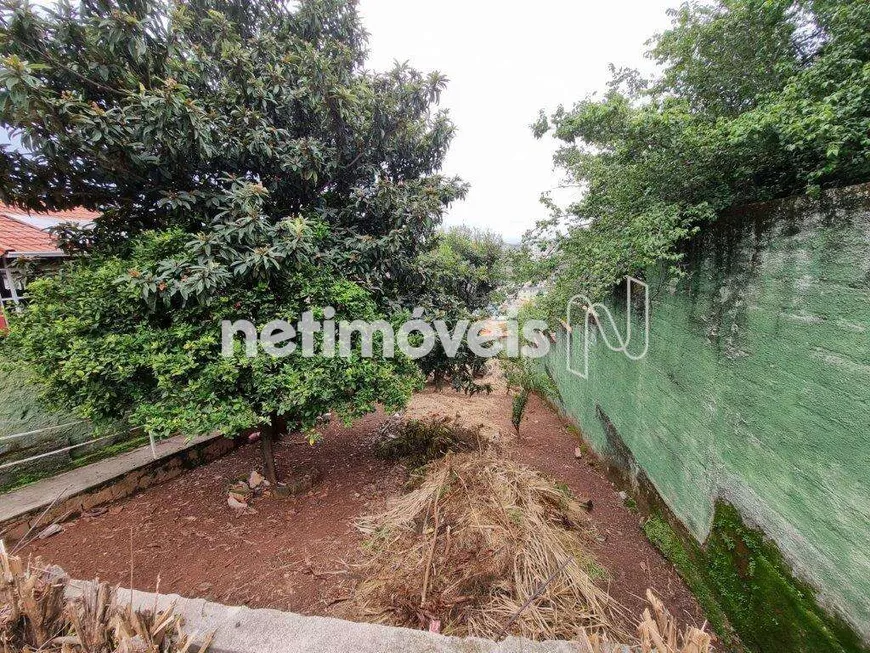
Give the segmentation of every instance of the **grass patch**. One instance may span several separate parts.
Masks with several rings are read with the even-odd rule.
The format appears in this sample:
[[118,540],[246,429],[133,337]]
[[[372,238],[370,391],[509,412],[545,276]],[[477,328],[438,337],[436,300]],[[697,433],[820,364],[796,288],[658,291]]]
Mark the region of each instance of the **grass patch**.
[[[95,437],[92,426],[74,414],[61,410],[55,410],[41,402],[39,395],[40,388],[32,383],[30,372],[22,363],[13,359],[0,360],[0,437],[51,428],[43,436],[39,436],[41,443],[36,453],[77,444],[84,444]],[[0,474],[0,493],[7,492],[120,453],[134,449],[148,442],[147,437],[138,437],[127,441],[111,444],[95,451],[85,451],[86,447],[70,452],[71,459],[63,456],[52,456],[4,470]],[[0,462],[10,461],[14,455],[20,458],[29,457],[27,453],[21,453],[16,445],[1,447]],[[106,428],[119,431],[126,429],[125,424],[120,423]]]
[[565,483],[560,481],[554,481],[555,487],[563,494],[565,498],[569,499],[573,499],[574,497],[573,493],[569,486]]

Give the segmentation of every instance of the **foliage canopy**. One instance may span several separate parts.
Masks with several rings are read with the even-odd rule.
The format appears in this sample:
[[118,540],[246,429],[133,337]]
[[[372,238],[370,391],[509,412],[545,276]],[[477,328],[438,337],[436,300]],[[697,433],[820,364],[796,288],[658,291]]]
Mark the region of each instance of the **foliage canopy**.
[[627,274],[639,275],[662,266],[679,275],[682,244],[725,210],[741,204],[870,179],[870,4],[862,0],[720,0],[686,4],[672,11],[673,27],[651,39],[649,55],[659,64],[660,75],[646,80],[636,70],[615,70],[607,92],[541,117],[532,127],[538,137],[550,131],[562,144],[554,159],[570,184],[582,189],[582,198],[563,211],[545,196],[553,214],[528,235],[526,246],[536,263],[532,275],[556,280],[546,306],[553,316],[562,314],[567,298],[579,292],[600,300]]
[[[343,0],[305,0],[292,10],[282,3],[229,0],[216,3],[127,0],[87,1],[79,4],[62,3],[46,10],[21,2],[3,11],[0,23],[0,122],[20,135],[26,152],[5,147],[0,158],[0,196],[5,202],[36,209],[61,209],[79,206],[101,211],[95,245],[125,250],[129,237],[148,229],[179,228],[188,233],[207,232],[231,181],[249,182],[263,186],[262,218],[273,221],[298,215],[327,225],[321,249],[331,251],[344,272],[372,292],[400,303],[421,272],[413,263],[438,226],[445,205],[465,193],[462,181],[437,174],[455,129],[444,112],[433,109],[447,80],[438,73],[424,75],[403,64],[382,75],[363,69],[366,37],[353,1]],[[259,265],[275,265],[277,254],[263,251]]]
[[[504,270],[508,255],[506,246],[500,236],[491,232],[461,226],[449,228],[438,236],[434,248],[421,256],[421,264],[429,273],[433,283],[424,300],[431,316],[444,321],[451,333],[455,332],[458,322],[464,320],[472,322],[488,315],[486,309],[497,297],[504,280]],[[438,388],[447,379],[455,390],[473,394],[480,391],[491,391],[491,386],[476,382],[485,372],[486,360],[470,350],[467,339],[463,338],[452,356],[448,356],[445,348],[439,344],[430,355],[421,360],[421,369],[426,377],[432,376]]]
[[433,287],[433,275],[420,260],[436,243],[436,233],[447,205],[465,193],[465,183],[438,173],[455,128],[436,104],[447,79],[437,73],[424,75],[404,64],[380,74],[364,68],[366,37],[353,0],[303,0],[292,5],[267,1],[86,0],[44,8],[13,1],[0,12],[0,123],[20,136],[23,149],[4,147],[0,153],[0,199],[32,209],[90,208],[102,212],[93,231],[66,230],[61,234],[69,251],[89,251],[54,278],[33,284],[31,306],[12,326],[10,345],[35,366],[50,398],[95,420],[123,415],[154,434],[234,432],[259,425],[310,429],[327,410],[351,418],[381,402],[394,407],[405,401],[420,378],[417,369],[401,358],[320,358],[220,357],[220,320],[248,319],[259,327],[277,318],[295,322],[305,310],[334,306],[337,320],[396,320]]

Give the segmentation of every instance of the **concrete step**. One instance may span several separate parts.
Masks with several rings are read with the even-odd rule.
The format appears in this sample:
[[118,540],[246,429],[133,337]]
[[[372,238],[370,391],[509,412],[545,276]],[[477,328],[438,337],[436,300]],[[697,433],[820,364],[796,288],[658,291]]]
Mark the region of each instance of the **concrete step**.
[[[134,590],[118,589],[117,600],[122,606],[132,601],[133,609],[154,610],[155,602],[158,610],[172,609],[183,617],[185,632],[196,637],[197,643],[208,633],[214,633],[214,639],[209,649],[210,653],[580,653],[584,649],[579,643],[563,641],[536,642],[514,637],[507,638],[499,642],[478,638],[451,637],[422,631],[315,616],[309,616],[269,609],[252,609],[242,606],[228,606],[199,599],[189,599],[174,595],[157,595]],[[72,581],[69,592],[80,592],[85,582]],[[629,648],[613,647],[613,653],[629,653]]]
[[0,537],[11,543],[23,536],[38,519],[36,530],[48,526],[54,520],[67,515],[71,517],[98,506],[127,496],[180,475],[185,470],[215,459],[232,450],[237,445],[234,441],[215,434],[192,439],[179,436],[160,441],[156,444],[157,458],[153,457],[149,445],[57,475],[0,495]]

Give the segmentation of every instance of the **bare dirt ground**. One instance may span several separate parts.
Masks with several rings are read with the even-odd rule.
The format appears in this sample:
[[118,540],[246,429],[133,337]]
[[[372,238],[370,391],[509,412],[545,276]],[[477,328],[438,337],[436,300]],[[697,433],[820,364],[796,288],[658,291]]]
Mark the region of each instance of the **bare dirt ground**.
[[[227,603],[287,610],[305,614],[338,615],[355,582],[353,564],[360,559],[361,538],[352,525],[355,518],[382,507],[387,499],[400,493],[407,476],[405,468],[373,457],[370,434],[387,416],[377,412],[346,428],[330,425],[322,442],[312,447],[302,438],[285,438],[277,447],[276,455],[282,475],[316,467],[323,473],[323,481],[306,495],[288,498],[262,497],[254,500],[248,514],[238,514],[226,504],[226,488],[231,481],[247,477],[259,464],[259,446],[243,446],[222,459],[108,507],[104,514],[82,517],[65,525],[62,533],[28,546],[24,553],[42,556],[45,561],[61,565],[73,578],[98,578],[127,586],[131,584],[139,590],[173,593]],[[593,551],[612,577],[609,592],[635,614],[641,615],[646,588],[653,588],[680,622],[699,625],[705,620],[695,600],[673,569],[648,542],[639,527],[639,517],[624,506],[617,492],[588,454],[576,461],[573,450],[578,443],[567,423],[536,396],[530,400],[518,442],[510,424],[510,397],[501,386],[490,395],[465,396],[446,389],[439,393],[430,388],[415,397],[408,411],[412,417],[459,415],[462,421],[501,441],[503,454],[540,470],[566,485],[580,498],[594,501],[590,517],[598,532]]]

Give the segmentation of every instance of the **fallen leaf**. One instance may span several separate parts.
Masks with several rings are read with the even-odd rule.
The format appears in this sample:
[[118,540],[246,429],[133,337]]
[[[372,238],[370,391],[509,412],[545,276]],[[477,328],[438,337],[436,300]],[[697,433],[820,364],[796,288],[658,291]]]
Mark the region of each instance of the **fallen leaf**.
[[254,470],[251,473],[248,480],[248,485],[251,489],[255,489],[259,487],[263,483],[265,479],[258,471]]
[[234,495],[230,495],[227,500],[227,505],[235,510],[243,510],[248,507],[246,503],[237,499]]

